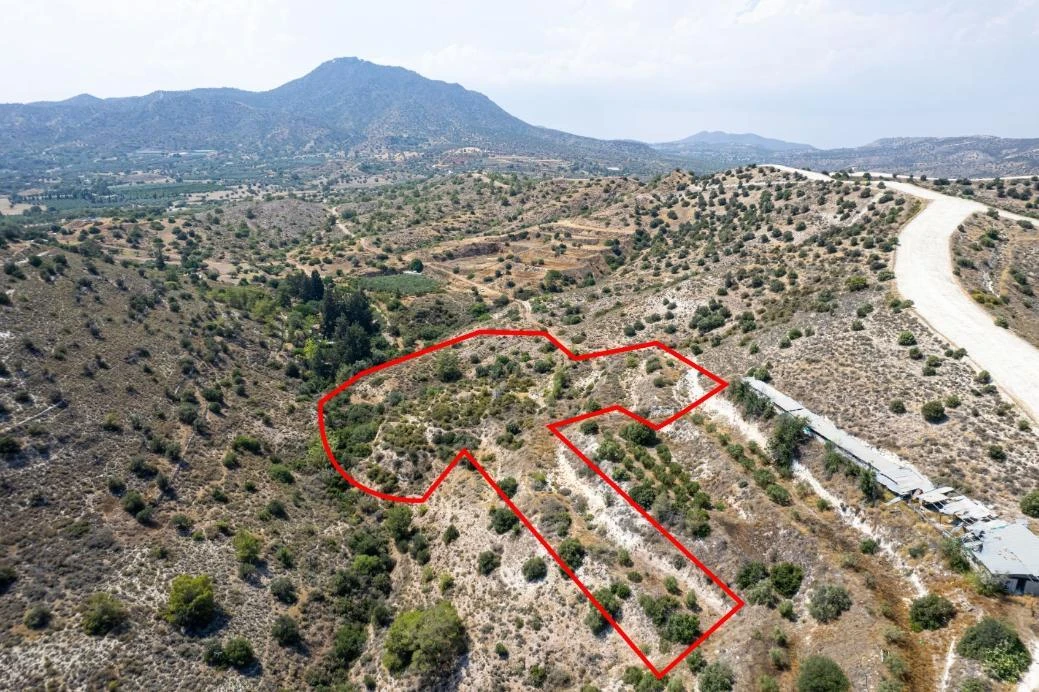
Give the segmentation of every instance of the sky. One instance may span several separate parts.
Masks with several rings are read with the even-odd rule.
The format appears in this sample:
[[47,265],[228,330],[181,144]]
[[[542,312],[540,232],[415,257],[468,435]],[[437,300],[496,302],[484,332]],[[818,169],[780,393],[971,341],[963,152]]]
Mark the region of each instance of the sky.
[[141,95],[152,91],[227,86],[263,91],[305,74],[327,59],[348,56],[404,67],[484,93],[509,112],[529,122],[593,137],[669,141],[703,130],[748,132],[826,147],[861,145],[880,137],[988,134],[1010,137],[1039,137],[1039,0],[869,0],[646,0],[381,1],[327,0],[41,0],[34,2],[0,0],[0,14],[8,28],[0,41],[0,102],[59,100],[85,92],[101,97]]

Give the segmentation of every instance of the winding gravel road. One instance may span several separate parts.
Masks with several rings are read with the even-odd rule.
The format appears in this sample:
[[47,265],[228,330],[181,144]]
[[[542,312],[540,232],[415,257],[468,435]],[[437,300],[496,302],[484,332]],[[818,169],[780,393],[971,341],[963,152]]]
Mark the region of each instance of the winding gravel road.
[[[958,226],[973,213],[984,213],[988,208],[983,204],[949,196],[899,181],[884,181],[889,188],[927,200],[927,206],[902,229],[895,257],[895,274],[899,293],[913,301],[915,310],[934,330],[956,346],[966,349],[969,357],[978,367],[988,371],[998,386],[1024,410],[1033,421],[1039,421],[1039,350],[1020,337],[994,324],[994,318],[967,294],[953,273],[951,239]],[[1024,217],[1000,210],[1000,216],[1016,220]]]
[[[981,307],[964,291],[953,272],[951,239],[958,226],[972,214],[986,212],[988,207],[980,203],[949,196],[905,182],[885,179],[886,187],[926,200],[926,205],[901,231],[895,257],[895,274],[898,291],[913,302],[915,312],[935,331],[955,346],[966,349],[969,357],[978,367],[989,372],[998,386],[1035,422],[1039,422],[1039,349],[1007,330],[996,326],[993,317]],[[814,180],[829,179],[825,174],[809,171],[797,171]],[[1001,217],[1018,220],[1027,218],[1013,213],[997,210]],[[886,174],[872,173],[873,177],[891,178]],[[789,167],[775,166],[782,170],[795,171]]]

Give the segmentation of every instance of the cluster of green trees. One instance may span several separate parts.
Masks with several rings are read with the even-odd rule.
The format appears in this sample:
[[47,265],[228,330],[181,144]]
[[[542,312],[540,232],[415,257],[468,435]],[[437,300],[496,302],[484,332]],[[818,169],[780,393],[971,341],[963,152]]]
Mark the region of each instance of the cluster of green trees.
[[[762,562],[750,562],[742,567],[735,580],[738,587],[745,592],[748,603],[774,608],[779,606],[781,614],[789,618],[793,618],[793,605],[791,599],[799,592],[804,576],[803,568],[791,562],[780,562],[768,567]],[[781,598],[786,600],[780,602]]]
[[447,676],[454,668],[468,647],[467,635],[463,624],[453,604],[444,599],[431,608],[406,611],[397,616],[388,630],[382,660],[387,669],[394,674],[413,673],[430,682]]
[[334,634],[332,648],[323,662],[307,671],[307,682],[316,687],[332,686],[343,680],[344,674],[364,652],[368,637],[369,623],[379,627],[389,626],[393,618],[387,599],[392,590],[391,573],[396,564],[390,554],[389,537],[385,528],[362,526],[349,533],[347,545],[352,557],[349,565],[335,573],[328,592],[334,612],[342,619]]
[[635,422],[625,425],[620,431],[621,441],[608,432],[602,435],[596,454],[597,461],[609,464],[607,471],[616,481],[622,484],[636,503],[653,514],[655,518],[671,530],[698,538],[704,538],[710,534],[709,511],[713,505],[711,498],[691,476],[686,468],[673,460],[670,450],[650,427]]
[[321,301],[325,293],[325,284],[320,275],[315,268],[308,277],[303,271],[293,272],[279,281],[277,288],[281,303],[286,308],[293,299],[306,302],[313,301]]

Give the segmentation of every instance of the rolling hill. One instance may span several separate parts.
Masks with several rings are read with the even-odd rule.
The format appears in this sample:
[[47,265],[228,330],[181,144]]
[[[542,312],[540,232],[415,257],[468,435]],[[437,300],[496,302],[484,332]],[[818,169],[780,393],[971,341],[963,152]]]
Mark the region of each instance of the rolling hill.
[[953,177],[991,177],[1032,174],[1039,172],[1039,139],[1016,139],[991,136],[963,136],[959,137],[912,137],[884,138],[859,147],[781,153],[775,158],[776,162],[809,167],[819,170],[835,170],[852,167],[859,169]]

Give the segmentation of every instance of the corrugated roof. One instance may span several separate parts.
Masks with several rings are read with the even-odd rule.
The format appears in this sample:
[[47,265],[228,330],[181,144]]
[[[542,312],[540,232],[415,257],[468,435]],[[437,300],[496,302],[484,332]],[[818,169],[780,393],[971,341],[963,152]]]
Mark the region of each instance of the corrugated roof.
[[814,413],[792,398],[780,392],[766,383],[753,378],[745,378],[746,382],[758,392],[768,398],[783,411],[805,418],[810,428],[821,437],[831,442],[840,450],[871,467],[876,471],[877,481],[898,495],[911,495],[917,492],[927,492],[934,489],[934,484],[925,476],[908,463],[893,454],[877,448],[858,438],[843,431],[827,418]]
[[962,520],[971,522],[994,518],[995,514],[991,509],[979,502],[966,497],[951,487],[946,486],[919,495],[915,498],[923,503],[933,506],[935,510],[943,514],[956,517]]
[[978,560],[993,574],[1006,575],[1039,575],[1039,537],[1034,534],[1024,525],[994,521],[972,527],[972,534],[978,539],[970,546]]
[[743,379],[760,394],[768,398],[781,410],[805,418],[810,428],[819,436],[831,442],[843,452],[876,469],[878,481],[899,495],[912,495],[941,513],[958,518],[962,523],[967,535],[964,543],[991,574],[1011,576],[1039,576],[1039,538],[1024,525],[1012,524],[996,519],[993,511],[981,503],[959,494],[953,487],[944,486],[936,489],[932,482],[912,466],[895,455],[877,448],[841,430],[827,418],[817,415],[769,385],[753,378]]

